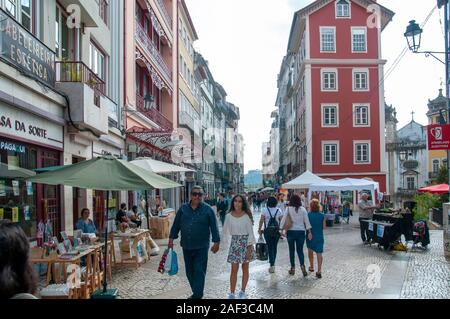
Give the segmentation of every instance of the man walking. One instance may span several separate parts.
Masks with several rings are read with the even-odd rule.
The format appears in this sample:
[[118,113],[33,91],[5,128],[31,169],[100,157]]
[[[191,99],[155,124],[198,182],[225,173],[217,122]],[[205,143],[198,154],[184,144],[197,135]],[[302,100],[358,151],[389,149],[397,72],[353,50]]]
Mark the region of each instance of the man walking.
[[366,221],[372,219],[374,211],[374,210],[379,207],[373,205],[371,201],[368,201],[368,195],[364,192],[361,197],[361,201],[359,203],[359,211],[360,209],[359,218],[361,234],[361,238],[364,244],[368,244],[369,240],[368,223],[363,221]]
[[213,210],[210,206],[203,202],[203,189],[198,186],[194,186],[191,192],[191,200],[189,203],[182,205],[178,211],[171,229],[169,239],[169,248],[173,248],[173,240],[177,239],[181,230],[181,245],[183,252],[187,277],[192,290],[193,294],[189,299],[201,299],[203,298],[210,242],[211,235],[214,244],[211,249],[214,254],[219,251],[220,239],[216,218]]

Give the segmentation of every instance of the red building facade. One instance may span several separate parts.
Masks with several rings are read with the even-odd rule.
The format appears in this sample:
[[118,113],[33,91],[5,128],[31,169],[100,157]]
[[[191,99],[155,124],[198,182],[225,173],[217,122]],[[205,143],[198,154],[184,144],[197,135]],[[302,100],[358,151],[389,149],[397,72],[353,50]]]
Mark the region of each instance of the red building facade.
[[293,55],[291,68],[293,87],[299,88],[302,94],[296,94],[297,116],[296,132],[301,144],[298,159],[299,163],[305,162],[303,169],[307,169],[324,178],[338,179],[348,177],[369,179],[379,182],[381,191],[386,191],[384,93],[383,81],[385,60],[381,57],[381,33],[392,18],[394,13],[370,0],[318,0],[297,12],[294,18],[288,49],[288,57]]

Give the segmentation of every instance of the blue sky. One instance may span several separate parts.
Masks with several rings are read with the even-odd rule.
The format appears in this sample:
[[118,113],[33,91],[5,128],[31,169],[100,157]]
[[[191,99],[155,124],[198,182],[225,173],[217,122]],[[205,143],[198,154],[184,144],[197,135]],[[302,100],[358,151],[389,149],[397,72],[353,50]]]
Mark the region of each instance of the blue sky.
[[[199,37],[194,46],[208,61],[216,81],[222,84],[228,94],[228,100],[239,107],[241,112],[240,131],[244,136],[245,148],[245,171],[261,168],[261,143],[269,140],[269,133],[271,122],[270,113],[274,110],[277,91],[276,82],[282,59],[286,52],[287,43],[294,12],[314,1],[307,0],[185,0],[189,9]],[[436,97],[445,73],[443,65],[431,58],[427,58],[423,55],[414,55],[408,51],[386,78],[385,85],[386,102],[393,105],[398,110],[399,128],[411,121],[411,110],[415,112],[415,120],[423,125],[427,124],[426,112],[428,99]],[[389,70],[406,45],[403,35],[409,20],[414,19],[422,23],[435,5],[437,1],[409,0],[379,0],[379,3],[387,7],[396,13],[392,22],[384,31],[382,37],[383,58],[388,60],[385,70]],[[436,9],[424,29],[422,44],[423,50],[443,51],[444,42],[443,33],[443,13]]]

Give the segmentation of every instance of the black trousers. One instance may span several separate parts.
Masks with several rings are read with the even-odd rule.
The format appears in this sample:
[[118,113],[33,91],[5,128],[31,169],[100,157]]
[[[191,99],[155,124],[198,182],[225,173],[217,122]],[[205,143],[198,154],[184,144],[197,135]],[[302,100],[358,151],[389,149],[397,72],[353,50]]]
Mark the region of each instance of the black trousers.
[[360,225],[361,237],[362,241],[365,242],[370,238],[369,232],[368,229],[368,223],[362,221],[366,221],[370,219],[368,218],[359,218]]

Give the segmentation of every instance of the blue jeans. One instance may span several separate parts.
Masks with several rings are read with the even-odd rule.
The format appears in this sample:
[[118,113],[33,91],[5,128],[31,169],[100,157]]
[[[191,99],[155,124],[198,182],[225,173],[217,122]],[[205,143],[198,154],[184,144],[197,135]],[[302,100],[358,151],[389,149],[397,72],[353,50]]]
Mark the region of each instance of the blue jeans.
[[192,290],[194,299],[199,299],[203,298],[206,274],[207,268],[209,247],[200,249],[190,250],[183,249],[184,260],[185,264],[186,273],[190,286]]
[[267,244],[269,257],[269,262],[271,267],[274,266],[275,266],[275,259],[276,261],[278,243],[280,238],[280,236],[273,237],[268,235],[268,234],[265,230],[264,235],[264,237]]
[[287,233],[287,237],[289,250],[289,254],[291,266],[293,268],[295,268],[295,252],[296,250],[300,261],[300,265],[304,267],[304,255],[303,250],[305,239],[305,231],[293,231],[289,230]]

